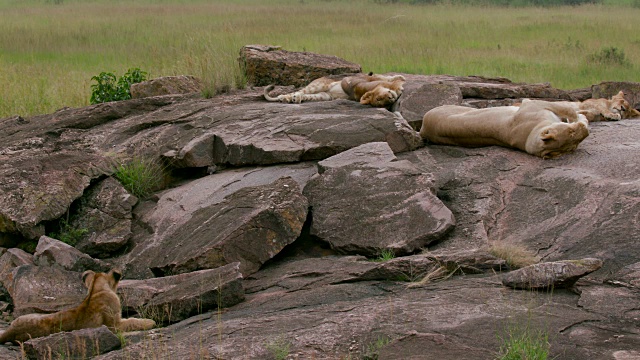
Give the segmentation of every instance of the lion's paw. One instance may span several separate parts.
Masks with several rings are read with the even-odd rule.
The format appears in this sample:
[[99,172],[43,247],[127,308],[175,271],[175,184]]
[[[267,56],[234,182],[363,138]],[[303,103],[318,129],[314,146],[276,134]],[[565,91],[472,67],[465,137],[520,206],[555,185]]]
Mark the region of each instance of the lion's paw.
[[621,120],[621,115],[616,113],[611,113],[607,114],[603,114],[603,117],[608,120],[615,121]]

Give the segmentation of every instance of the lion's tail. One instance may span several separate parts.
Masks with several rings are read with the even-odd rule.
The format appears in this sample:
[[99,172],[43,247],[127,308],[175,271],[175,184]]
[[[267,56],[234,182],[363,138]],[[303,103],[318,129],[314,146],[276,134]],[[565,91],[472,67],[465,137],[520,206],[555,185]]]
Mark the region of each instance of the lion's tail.
[[274,89],[275,86],[272,84],[265,87],[264,92],[264,97],[267,101],[276,102],[280,100],[276,97],[271,97],[269,94],[270,91]]

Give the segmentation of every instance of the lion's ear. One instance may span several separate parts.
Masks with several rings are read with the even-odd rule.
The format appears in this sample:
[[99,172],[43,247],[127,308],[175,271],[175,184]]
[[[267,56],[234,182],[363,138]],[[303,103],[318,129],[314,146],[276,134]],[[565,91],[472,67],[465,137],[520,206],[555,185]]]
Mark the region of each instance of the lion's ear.
[[554,132],[553,132],[549,129],[545,129],[547,130],[543,130],[540,135],[541,140],[545,142],[553,140],[556,137]]
[[110,271],[111,275],[117,283],[122,277],[122,273],[118,269],[114,269]]
[[366,105],[371,103],[373,96],[373,91],[368,91],[370,92],[367,92],[362,96],[360,100],[360,104]]
[[86,270],[82,275],[82,280],[84,284],[87,289],[90,289],[93,282],[95,278],[95,272],[91,270]]

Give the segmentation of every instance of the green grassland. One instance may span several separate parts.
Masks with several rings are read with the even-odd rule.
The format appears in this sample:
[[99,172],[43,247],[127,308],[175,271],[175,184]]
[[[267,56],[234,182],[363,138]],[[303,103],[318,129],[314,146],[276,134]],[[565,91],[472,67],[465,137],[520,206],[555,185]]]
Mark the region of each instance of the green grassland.
[[91,77],[103,71],[115,72],[118,77],[132,67],[138,67],[154,76],[189,74],[202,78],[210,92],[227,86],[242,87],[245,82],[237,64],[238,51],[245,44],[279,45],[290,51],[307,51],[335,55],[362,65],[364,71],[436,74],[501,76],[520,82],[549,82],[556,87],[567,89],[584,87],[607,80],[640,81],[640,33],[636,31],[640,8],[631,5],[584,5],[573,7],[513,7],[446,5],[417,5],[367,0],[125,0],[0,0],[0,117],[48,113],[65,106],[76,107],[89,104]]

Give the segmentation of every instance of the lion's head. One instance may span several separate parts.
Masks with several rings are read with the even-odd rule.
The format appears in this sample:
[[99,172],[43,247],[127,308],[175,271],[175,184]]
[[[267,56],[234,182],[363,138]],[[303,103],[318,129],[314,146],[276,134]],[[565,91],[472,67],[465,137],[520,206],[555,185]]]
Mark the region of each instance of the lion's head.
[[399,98],[403,91],[404,77],[400,76],[391,82],[383,82],[376,86],[374,89],[367,92],[360,98],[360,103],[365,105],[368,104],[375,107],[386,107],[393,104]]
[[116,292],[117,287],[122,275],[120,271],[116,269],[114,269],[107,273],[98,272],[100,273],[89,270],[85,271],[82,275],[82,279],[85,286],[88,290],[90,294],[93,289],[103,289],[107,288],[113,290],[111,291]]
[[619,93],[615,95],[611,98],[610,109],[613,112],[619,113],[622,119],[627,119],[636,117],[640,116],[640,112],[633,108],[629,102],[625,99],[623,91],[619,91]]
[[588,122],[585,116],[580,113],[578,121],[572,123],[558,122],[545,126],[541,129],[535,130],[538,134],[531,134],[535,138],[530,138],[527,144],[527,151],[545,159],[549,159],[556,158],[567,153],[573,152],[584,139],[589,135],[588,126]]

